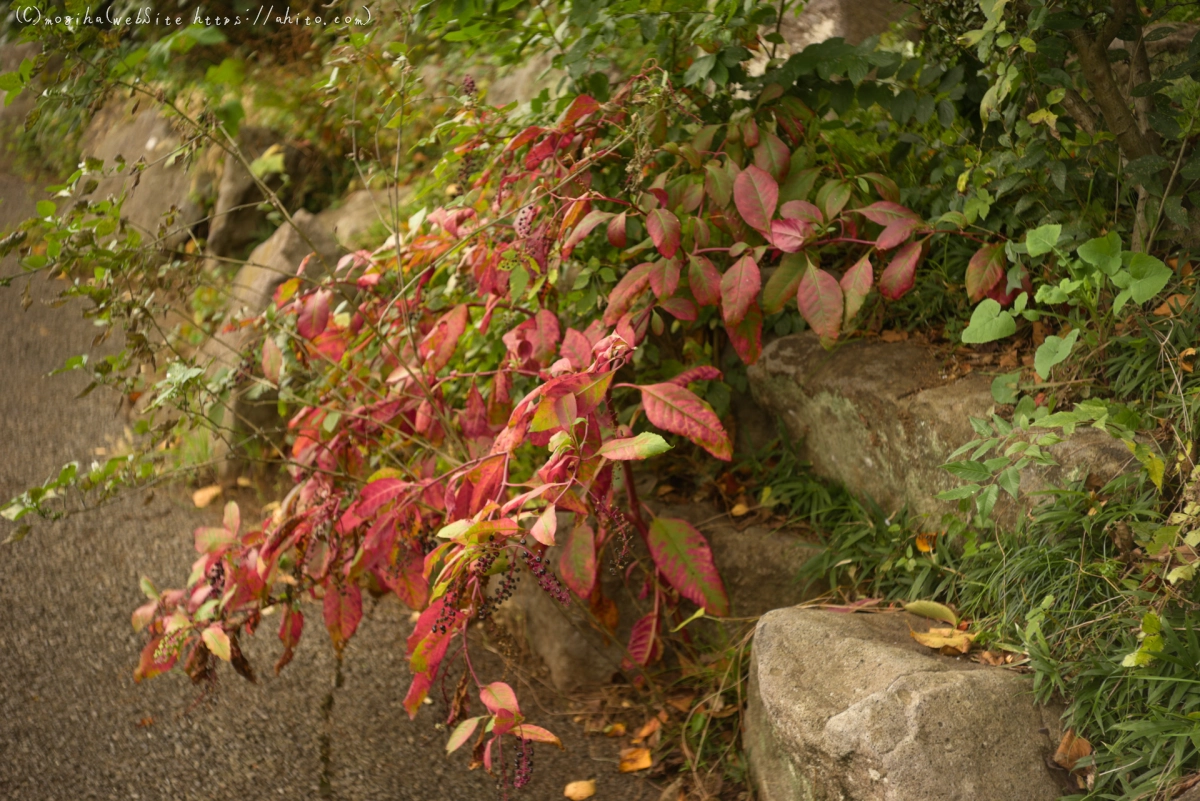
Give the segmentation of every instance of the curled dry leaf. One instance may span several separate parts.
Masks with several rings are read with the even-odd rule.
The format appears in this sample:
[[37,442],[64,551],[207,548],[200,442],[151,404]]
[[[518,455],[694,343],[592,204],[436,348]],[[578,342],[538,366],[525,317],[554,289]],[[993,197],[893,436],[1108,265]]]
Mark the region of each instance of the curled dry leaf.
[[626,727],[624,723],[617,722],[606,726],[603,733],[608,737],[621,737],[625,735],[626,731]]
[[217,485],[211,485],[194,491],[192,498],[195,508],[204,508],[211,504],[222,492],[221,486]]
[[909,630],[911,636],[922,645],[939,650],[945,655],[952,656],[967,654],[976,635],[972,633],[960,631],[954,628],[946,627],[944,628],[934,628],[924,633]]
[[1077,736],[1072,729],[1068,729],[1063,736],[1053,758],[1056,764],[1071,772],[1079,789],[1090,789],[1094,781],[1094,767],[1090,765],[1082,768],[1077,768],[1077,763],[1085,757],[1090,756],[1093,752],[1090,742],[1084,738]]
[[648,720],[636,731],[632,740],[634,745],[640,744],[660,729],[662,722],[658,717],[653,717]]
[[596,787],[594,780],[586,780],[584,781],[574,781],[566,785],[563,796],[571,801],[583,801],[595,795]]
[[650,749],[642,747],[635,747],[620,750],[619,772],[624,773],[631,773],[647,769],[652,766],[652,759]]

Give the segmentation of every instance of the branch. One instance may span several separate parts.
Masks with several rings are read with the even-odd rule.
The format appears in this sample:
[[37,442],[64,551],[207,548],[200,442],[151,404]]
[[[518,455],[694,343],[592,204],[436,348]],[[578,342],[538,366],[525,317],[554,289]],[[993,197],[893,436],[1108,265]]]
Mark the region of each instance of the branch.
[[1061,102],[1075,122],[1090,136],[1094,137],[1099,129],[1099,122],[1091,108],[1078,92],[1073,89],[1067,89],[1066,94]]

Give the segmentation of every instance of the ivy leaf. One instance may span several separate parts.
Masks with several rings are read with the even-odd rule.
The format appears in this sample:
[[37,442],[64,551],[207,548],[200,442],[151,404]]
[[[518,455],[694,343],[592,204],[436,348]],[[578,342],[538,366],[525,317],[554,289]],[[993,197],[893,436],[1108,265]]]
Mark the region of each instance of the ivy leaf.
[[667,259],[672,259],[679,247],[681,235],[681,223],[674,213],[661,208],[657,208],[650,211],[647,217],[647,229],[651,239],[662,256]]
[[689,255],[688,281],[693,295],[698,303],[702,306],[716,305],[720,300],[720,293],[721,275],[709,259],[703,256],[695,255]]
[[761,276],[757,263],[750,255],[745,255],[732,265],[721,278],[720,286],[721,290],[723,319],[727,325],[735,325],[742,321],[751,305],[757,300],[761,287]]
[[355,583],[327,587],[323,605],[324,620],[336,650],[340,653],[348,640],[353,636],[362,617],[362,604],[361,591]]
[[649,528],[648,547],[656,566],[670,584],[684,597],[716,616],[727,616],[729,612],[729,600],[715,565],[710,547],[702,534],[684,520],[658,517],[653,520]]
[[837,339],[843,320],[843,297],[842,290],[837,280],[830,274],[809,263],[800,280],[797,292],[797,304],[802,315],[811,328],[824,340],[832,341]]
[[1123,261],[1127,261],[1130,276],[1132,280],[1128,287],[1134,301],[1139,304],[1145,303],[1159,293],[1166,285],[1173,274],[1172,270],[1160,260],[1145,253],[1129,253],[1123,255]]
[[641,390],[644,410],[651,423],[659,428],[685,437],[701,446],[718,459],[729,461],[732,456],[732,445],[719,419],[708,404],[686,388],[668,382],[637,387]]
[[848,328],[860,310],[874,283],[873,268],[868,256],[864,255],[861,259],[852,266],[843,276],[840,282],[844,297],[845,308],[844,313],[844,325]]
[[1026,241],[1027,251],[1030,256],[1038,256],[1052,251],[1056,246],[1061,234],[1062,226],[1058,224],[1049,224],[1037,228],[1027,233]]
[[1011,335],[1016,332],[1016,323],[1011,313],[1003,311],[999,303],[993,299],[987,298],[980,303],[973,312],[971,320],[969,324],[962,334],[962,341],[967,344],[979,344],[994,341]]
[[1036,352],[1034,365],[1037,373],[1044,380],[1048,379],[1052,368],[1066,359],[1070,354],[1080,334],[1080,329],[1073,329],[1066,337],[1048,336]]
[[966,270],[966,287],[969,298],[972,302],[978,302],[1004,277],[1006,260],[1004,242],[981,247],[972,257]]
[[634,437],[607,441],[599,450],[598,454],[607,459],[620,461],[633,460],[642,460],[665,452],[672,448],[662,436],[651,432],[643,432]]
[[786,254],[778,266],[767,281],[763,291],[762,307],[765,314],[775,314],[782,310],[788,300],[795,297],[802,276],[810,263],[807,254]]
[[758,231],[768,231],[777,206],[779,189],[774,177],[756,166],[751,165],[737,175],[733,183],[734,200],[739,213],[745,222]]
[[897,300],[909,291],[914,284],[916,268],[921,258],[922,246],[920,242],[912,242],[899,249],[881,276],[879,286],[881,294],[889,300]]
[[1122,246],[1119,234],[1112,230],[1104,237],[1091,239],[1078,248],[1077,253],[1081,259],[1097,268],[1111,277],[1121,266],[1121,254]]

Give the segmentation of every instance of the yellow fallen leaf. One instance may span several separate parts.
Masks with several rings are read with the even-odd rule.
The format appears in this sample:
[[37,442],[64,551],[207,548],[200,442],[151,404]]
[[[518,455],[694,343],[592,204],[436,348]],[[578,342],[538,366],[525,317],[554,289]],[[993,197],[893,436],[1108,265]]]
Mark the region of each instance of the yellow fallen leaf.
[[626,731],[626,727],[624,723],[618,723],[620,722],[607,725],[604,730],[604,734],[609,737],[620,737],[625,735]]
[[944,605],[936,602],[924,600],[919,600],[904,604],[905,611],[923,617],[948,623],[952,626],[956,626],[958,622],[957,618],[953,611]]
[[211,485],[195,491],[192,496],[194,504],[196,508],[204,508],[210,504],[222,493],[222,489],[220,485]]
[[746,515],[749,511],[749,507],[743,503],[738,503],[732,508],[731,513],[734,517],[738,517]]
[[934,628],[924,633],[909,630],[911,635],[920,644],[939,650],[945,655],[960,655],[968,653],[972,642],[976,635],[968,632],[960,631],[954,628],[947,627],[945,628]]
[[243,476],[239,476],[236,480],[237,487],[248,488],[253,486],[253,482],[249,477]]
[[585,781],[575,781],[567,784],[564,790],[564,797],[573,801],[582,801],[592,797],[595,793],[595,780],[587,780]]
[[1068,729],[1064,734],[1053,758],[1058,765],[1071,772],[1079,789],[1090,789],[1094,779],[1095,766],[1088,766],[1084,768],[1076,768],[1076,764],[1083,758],[1092,754],[1093,750],[1089,741],[1076,735],[1072,729]]
[[642,742],[658,731],[661,726],[661,721],[656,717],[652,717],[635,732],[632,742],[636,745]]
[[628,748],[620,751],[619,771],[623,773],[631,773],[647,769],[652,766],[652,759],[650,750],[648,748],[640,747],[638,748]]

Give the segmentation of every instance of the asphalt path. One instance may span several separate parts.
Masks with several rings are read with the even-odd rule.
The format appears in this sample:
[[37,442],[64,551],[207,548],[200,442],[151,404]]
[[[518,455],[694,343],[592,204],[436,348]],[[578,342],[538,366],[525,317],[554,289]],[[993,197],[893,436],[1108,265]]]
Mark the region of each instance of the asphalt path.
[[[399,799],[417,801],[498,798],[495,782],[480,770],[467,771],[465,754],[445,756],[444,707],[440,700],[423,708],[412,722],[400,705],[410,679],[403,654],[410,613],[388,599],[367,607],[358,635],[346,649],[342,685],[334,690],[335,658],[315,607],[293,662],[276,678],[270,669],[282,648],[269,624],[242,645],[261,678],[252,686],[223,665],[216,691],[205,697],[179,671],[136,685],[132,676],[143,641],[130,625],[130,612],[142,602],[137,580],[146,574],[161,587],[182,585],[194,557],[191,530],[216,519],[216,509],[195,510],[185,487],[134,492],[119,501],[55,523],[38,523],[25,541],[0,547],[0,798],[12,801],[95,799]],[[21,310],[21,283],[0,291],[0,497],[7,498],[43,481],[72,459],[88,466],[99,448],[112,448],[128,423],[115,396],[99,390],[77,400],[87,380],[82,374],[47,375],[71,356],[88,351],[96,330],[74,304],[51,309],[57,282],[35,277],[31,286],[33,305]],[[656,799],[652,785],[616,771],[618,741],[585,735],[572,721],[563,699],[525,689],[525,710],[532,721],[552,728],[564,738],[565,752],[539,745],[532,784],[517,798],[560,799],[567,781],[595,778],[598,799]],[[32,183],[0,171],[0,233],[33,211]],[[499,679],[507,668],[493,658],[489,665]],[[11,258],[0,263],[0,275],[16,268]],[[0,519],[0,541],[14,528]]]

